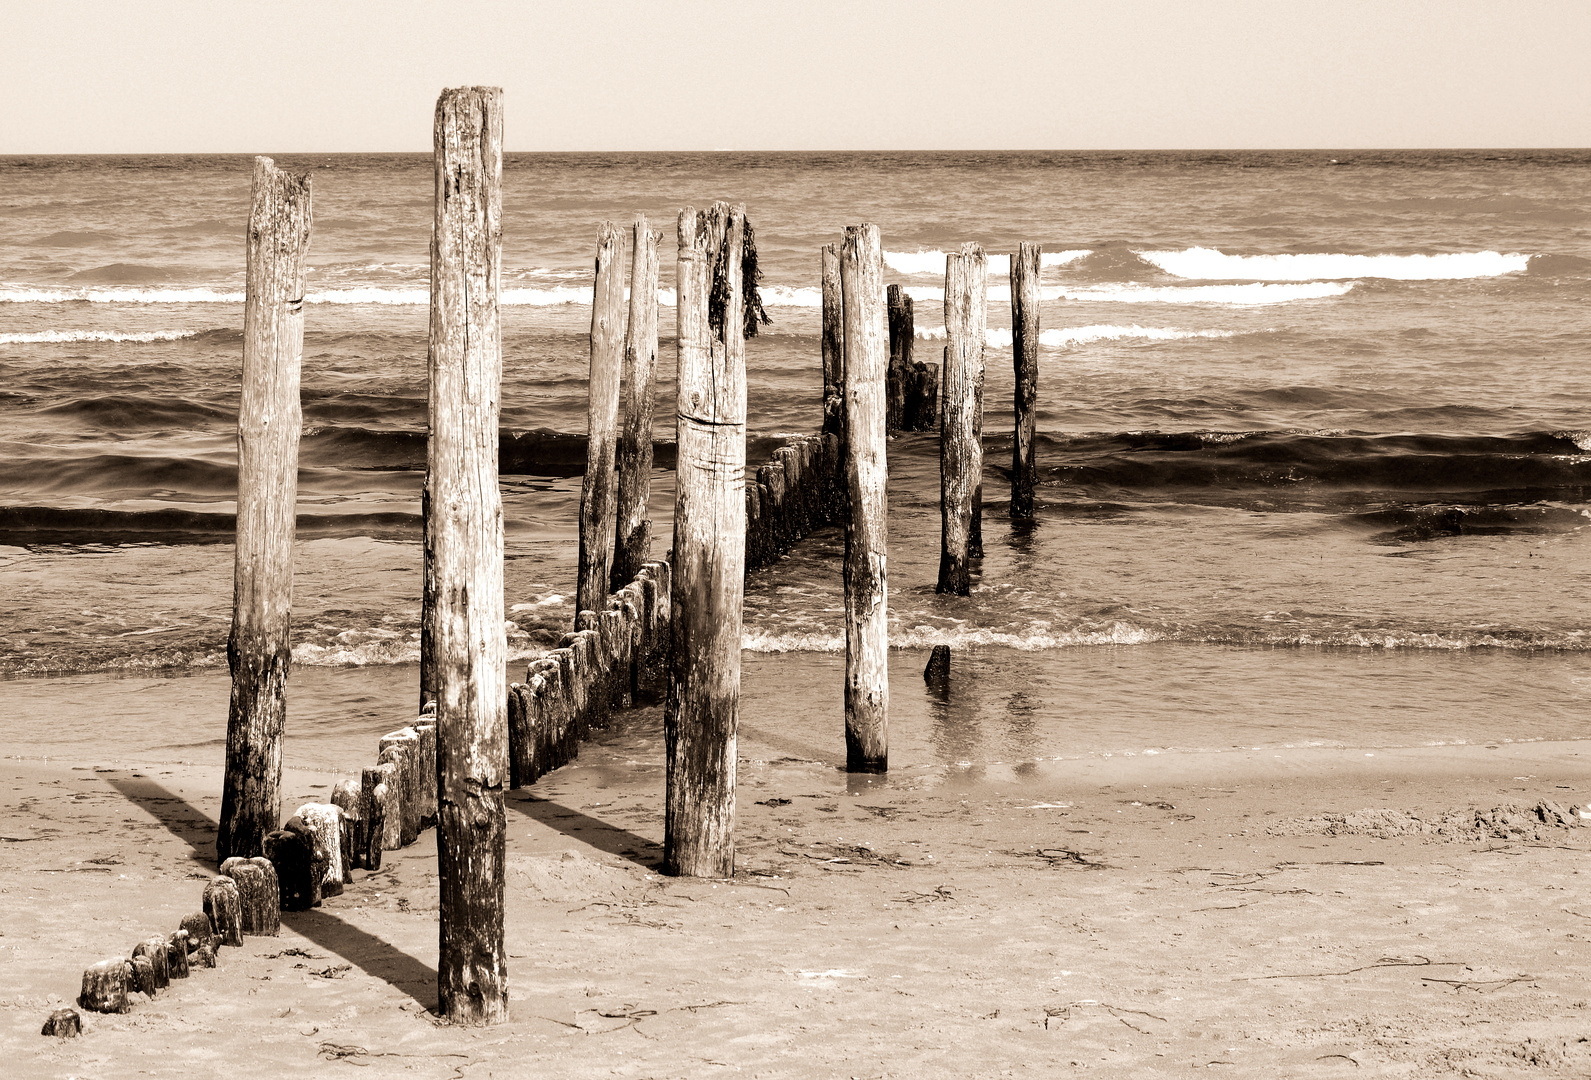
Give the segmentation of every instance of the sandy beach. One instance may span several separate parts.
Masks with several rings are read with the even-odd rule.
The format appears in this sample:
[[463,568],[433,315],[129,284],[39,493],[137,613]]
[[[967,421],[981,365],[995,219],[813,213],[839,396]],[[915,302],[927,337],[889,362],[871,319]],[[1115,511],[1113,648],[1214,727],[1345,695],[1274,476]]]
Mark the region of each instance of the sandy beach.
[[[195,911],[212,863],[220,775],[210,767],[6,759],[0,868],[0,1029],[10,1077],[226,1076],[268,1065],[271,1075],[454,1076],[815,1077],[1064,1075],[1173,1076],[1208,1067],[1228,1076],[1583,1076],[1591,1067],[1591,905],[1582,876],[1591,830],[1541,824],[1477,828],[1471,810],[1591,799],[1591,741],[1383,749],[1296,749],[1095,757],[996,783],[950,772],[863,781],[747,737],[741,743],[738,876],[719,882],[658,876],[662,792],[657,709],[632,711],[569,766],[510,796],[508,910],[512,1022],[492,1029],[450,1029],[434,1019],[438,903],[433,832],[310,913],[285,914],[281,935],[222,950],[221,962],[118,1016],[84,1014],[86,1038],[59,1041],[38,1035],[44,1017],[76,996],[80,971]],[[335,776],[289,769],[287,807],[326,795]]]

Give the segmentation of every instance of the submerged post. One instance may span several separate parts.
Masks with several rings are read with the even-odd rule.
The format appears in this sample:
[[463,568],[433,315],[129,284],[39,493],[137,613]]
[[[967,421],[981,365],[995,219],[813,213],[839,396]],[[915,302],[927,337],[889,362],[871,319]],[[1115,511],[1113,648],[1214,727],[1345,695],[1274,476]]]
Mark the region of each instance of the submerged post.
[[662,235],[652,231],[644,214],[634,222],[629,314],[623,357],[623,382],[626,394],[625,420],[619,446],[615,551],[609,591],[616,591],[633,580],[650,557],[651,525],[647,517],[653,452],[653,425],[657,347],[658,245]]
[[970,595],[969,557],[978,553],[973,533],[982,468],[981,425],[981,390],[985,357],[987,260],[979,244],[969,243],[947,257],[944,306],[947,335],[941,416],[941,480],[942,540],[937,592]]
[[746,404],[742,263],[745,228],[744,207],[718,203],[704,215],[686,207],[678,220],[678,417],[671,670],[665,714],[666,780],[664,871],[675,876],[732,876],[746,519],[744,476]]
[[1021,241],[1017,253],[1011,257],[1010,278],[1015,378],[1015,418],[1010,515],[1012,519],[1029,520],[1034,516],[1034,490],[1036,479],[1034,448],[1040,321],[1039,311],[1040,245]]
[[846,642],[845,716],[848,772],[884,772],[887,768],[888,679],[887,673],[886,372],[888,357],[881,238],[877,225],[847,226],[841,258],[844,323],[845,470],[850,504],[846,531],[844,573]]
[[842,317],[842,296],[838,247],[834,243],[822,247],[821,266],[822,333],[821,341],[823,365],[824,401],[823,433],[843,436],[843,403],[844,367]]
[[624,344],[623,247],[620,231],[610,222],[603,222],[598,234],[590,339],[590,362],[588,392],[588,444],[580,507],[580,532],[576,611],[600,611],[605,607],[614,548],[617,483],[615,464],[617,412]]
[[285,725],[285,689],[290,661],[290,630],[297,471],[301,418],[300,385],[305,267],[312,217],[310,176],[282,173],[268,157],[256,157],[246,243],[245,329],[237,444],[238,470],[233,619],[227,648],[232,682],[227,731],[226,762],[216,859],[260,856],[265,835],[277,829],[280,820],[282,741]]
[[434,130],[435,215],[431,251],[429,354],[428,532],[434,551],[434,616],[425,623],[436,678],[437,730],[438,863],[440,882],[439,1012],[452,1023],[496,1024],[508,1019],[504,936],[505,832],[504,803],[507,763],[502,507],[498,479],[501,348],[498,304],[501,258],[502,91],[491,86],[445,89],[437,103]]

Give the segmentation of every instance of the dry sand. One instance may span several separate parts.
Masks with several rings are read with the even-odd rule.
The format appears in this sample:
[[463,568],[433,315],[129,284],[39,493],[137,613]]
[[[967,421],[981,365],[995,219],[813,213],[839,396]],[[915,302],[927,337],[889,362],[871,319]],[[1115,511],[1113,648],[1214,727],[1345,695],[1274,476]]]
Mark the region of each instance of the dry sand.
[[[1282,750],[1085,759],[999,783],[942,772],[849,787],[834,768],[742,743],[738,836],[742,871],[731,883],[658,876],[662,778],[650,738],[614,733],[585,749],[581,761],[510,797],[507,928],[512,1022],[492,1029],[452,1029],[434,1019],[437,893],[431,833],[313,912],[286,915],[280,938],[256,938],[123,1016],[84,1015],[85,1036],[61,1041],[38,1034],[51,1008],[73,1002],[81,970],[196,911],[211,862],[220,777],[210,768],[120,762],[96,767],[11,759],[0,770],[0,1033],[7,1077],[268,1076],[958,1077],[1024,1075],[1180,1076],[1197,1069],[1238,1077],[1591,1075],[1591,873],[1585,873],[1591,829],[1543,826],[1516,833],[1434,824],[1455,808],[1591,799],[1591,742],[1382,750]],[[329,793],[332,776],[289,772],[288,806]],[[1366,808],[1392,808],[1393,815],[1342,816]]]

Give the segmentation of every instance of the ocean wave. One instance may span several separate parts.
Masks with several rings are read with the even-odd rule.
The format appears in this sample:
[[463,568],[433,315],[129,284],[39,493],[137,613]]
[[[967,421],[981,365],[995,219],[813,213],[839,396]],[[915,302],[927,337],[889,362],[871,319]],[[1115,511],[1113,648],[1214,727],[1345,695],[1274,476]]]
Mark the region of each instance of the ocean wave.
[[[916,649],[947,645],[957,649],[975,646],[995,646],[1027,651],[1093,646],[1146,644],[1167,639],[1164,631],[1121,622],[1115,622],[1097,627],[1085,627],[1057,632],[1046,628],[1023,631],[982,627],[947,628],[924,625],[891,629],[888,643],[891,648]],[[844,650],[844,634],[803,631],[790,632],[757,627],[743,631],[742,650],[767,653],[790,652],[838,652]]]
[[1169,274],[1187,279],[1271,281],[1313,281],[1376,278],[1399,280],[1445,280],[1490,277],[1527,270],[1531,255],[1490,251],[1402,255],[1364,255],[1332,253],[1252,255],[1230,255],[1211,248],[1195,247],[1176,251],[1135,250],[1135,254]]
[[[883,251],[884,265],[898,273],[911,274],[945,274],[946,252],[936,249],[927,251],[907,252]],[[1041,268],[1067,265],[1091,254],[1092,249],[1077,249],[1054,252],[1041,252],[1040,260]],[[989,253],[987,257],[989,274],[1010,275],[1010,255]]]
[[[1307,283],[1265,283],[1171,286],[1157,286],[1132,283],[1110,283],[1076,286],[1044,286],[1040,288],[1041,301],[1064,300],[1101,303],[1207,304],[1237,306],[1262,306],[1338,297],[1346,294],[1354,288],[1353,282],[1311,282]],[[938,304],[943,302],[943,288],[931,286],[907,286],[902,289],[917,304]],[[1010,304],[1009,285],[988,285],[986,295],[988,303]]]
[[[1239,335],[1240,331],[1218,330],[1186,330],[1182,329],[1101,324],[1080,327],[1056,328],[1040,331],[1040,346],[1051,348],[1062,348],[1095,342],[1129,339],[1160,340],[1175,340],[1205,338],[1227,338]],[[1007,328],[989,328],[985,330],[986,344],[991,347],[1010,347],[1013,342],[1013,331]],[[915,334],[918,339],[931,340],[946,340],[947,328],[940,326],[929,328],[917,328]]]
[[166,342],[196,337],[200,331],[155,331],[139,333],[127,333],[111,331],[67,330],[0,334],[0,345],[12,344],[105,342],[110,343],[141,343]]
[[1277,284],[1261,283],[1194,286],[1154,286],[1135,284],[1105,284],[1077,287],[1047,287],[1041,290],[1042,300],[1062,299],[1085,302],[1190,304],[1216,304],[1240,306],[1262,306],[1337,297],[1347,294],[1354,287],[1352,283],[1328,282],[1309,282],[1294,284]]

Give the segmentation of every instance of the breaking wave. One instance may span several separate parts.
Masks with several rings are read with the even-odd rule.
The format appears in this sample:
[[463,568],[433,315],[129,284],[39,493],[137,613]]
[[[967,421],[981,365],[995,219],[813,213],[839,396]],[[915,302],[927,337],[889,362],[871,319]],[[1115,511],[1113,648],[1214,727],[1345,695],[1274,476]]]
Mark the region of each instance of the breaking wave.
[[[883,251],[884,265],[897,272],[907,274],[932,274],[943,275],[945,271],[946,251],[936,250],[905,252]],[[1067,265],[1092,254],[1091,248],[1053,252],[1041,252],[1040,260],[1041,268]],[[987,255],[989,274],[1010,275],[1010,254],[992,254]]]
[[121,343],[143,343],[166,342],[195,337],[201,332],[167,331],[156,331],[141,333],[125,333],[110,331],[71,330],[0,334],[0,345],[15,344],[98,342]]
[[1155,251],[1135,250],[1135,254],[1169,274],[1185,279],[1276,281],[1312,281],[1373,278],[1400,280],[1443,280],[1492,277],[1526,270],[1532,256],[1516,253],[1505,254],[1494,251],[1403,255],[1364,255],[1333,253],[1254,255],[1230,255],[1211,248],[1195,247],[1176,251]]
[[[1103,324],[1042,330],[1039,338],[1041,346],[1049,348],[1062,348],[1094,342],[1130,339],[1157,340],[1175,340],[1201,338],[1226,338],[1237,336],[1238,331],[1218,330],[1190,330],[1129,325],[1125,326]],[[988,328],[985,332],[987,345],[991,347],[1009,347],[1013,340],[1013,331],[1007,328]],[[940,326],[931,328],[917,328],[915,335],[919,340],[946,340],[947,328]]]

